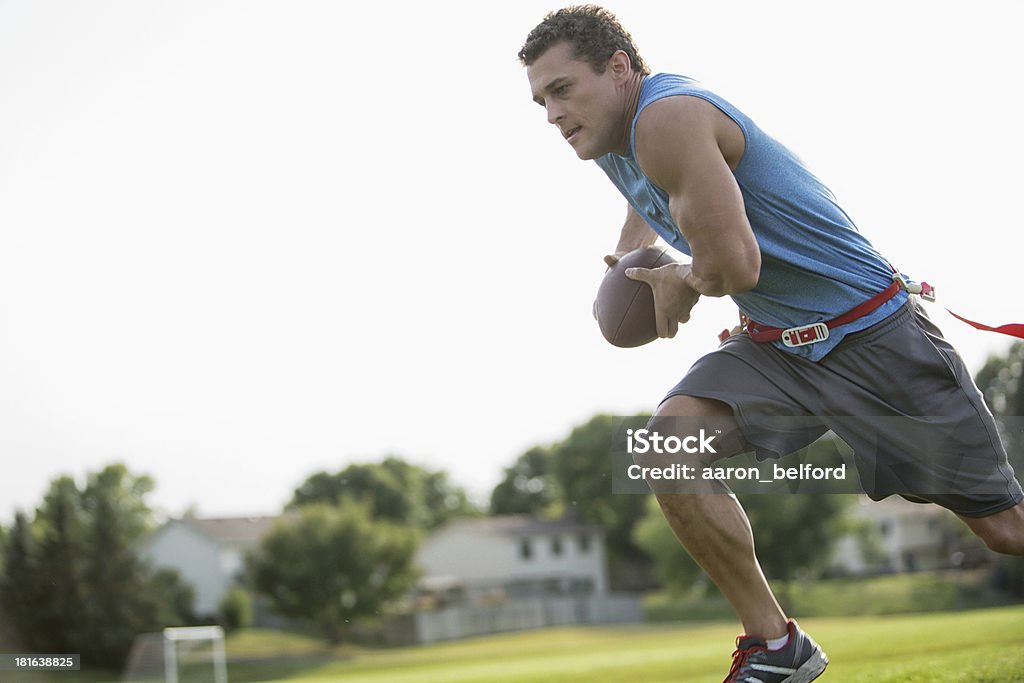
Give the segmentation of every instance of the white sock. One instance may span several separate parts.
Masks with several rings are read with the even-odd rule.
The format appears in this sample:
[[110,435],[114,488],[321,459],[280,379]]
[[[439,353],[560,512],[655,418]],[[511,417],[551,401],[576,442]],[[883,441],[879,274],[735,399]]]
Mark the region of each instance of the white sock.
[[784,636],[778,638],[766,640],[767,648],[772,651],[780,650],[788,644],[789,636],[788,630]]

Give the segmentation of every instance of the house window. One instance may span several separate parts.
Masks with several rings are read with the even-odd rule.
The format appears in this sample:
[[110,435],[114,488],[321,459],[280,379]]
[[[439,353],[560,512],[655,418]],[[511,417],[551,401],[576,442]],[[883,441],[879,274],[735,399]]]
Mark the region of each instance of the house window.
[[562,540],[560,536],[553,536],[551,539],[551,551],[552,555],[557,556],[561,556],[563,549]]
[[580,533],[577,539],[579,550],[581,554],[585,554],[589,552],[591,547],[591,538],[589,534],[584,533]]
[[520,542],[519,552],[521,559],[526,560],[531,559],[533,553],[532,546],[529,538],[523,538]]

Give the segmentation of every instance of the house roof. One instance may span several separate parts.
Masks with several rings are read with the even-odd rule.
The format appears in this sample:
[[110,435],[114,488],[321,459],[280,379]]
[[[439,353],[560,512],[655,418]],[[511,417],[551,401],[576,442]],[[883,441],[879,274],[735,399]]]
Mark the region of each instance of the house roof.
[[525,515],[509,515],[490,517],[458,519],[442,527],[442,531],[457,529],[461,531],[474,531],[478,533],[488,533],[517,536],[524,535],[534,535],[560,533],[577,533],[587,531],[598,531],[600,527],[583,523],[573,518],[549,519],[543,519]]
[[177,521],[224,545],[248,546],[257,544],[280,517],[246,517],[224,518],[199,518],[187,516]]
[[[599,531],[600,527],[582,523],[570,517],[558,519],[543,519],[524,514],[493,517],[469,518],[455,520],[439,530],[458,530],[514,536]],[[223,545],[248,547],[258,543],[280,517],[272,516],[217,518],[201,518],[186,516],[176,521]]]

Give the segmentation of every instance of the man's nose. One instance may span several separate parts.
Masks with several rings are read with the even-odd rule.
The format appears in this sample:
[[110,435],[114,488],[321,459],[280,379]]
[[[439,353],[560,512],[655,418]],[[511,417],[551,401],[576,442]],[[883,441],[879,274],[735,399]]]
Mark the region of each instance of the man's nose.
[[547,121],[552,124],[557,124],[560,119],[564,116],[564,112],[555,104],[549,104],[547,107]]

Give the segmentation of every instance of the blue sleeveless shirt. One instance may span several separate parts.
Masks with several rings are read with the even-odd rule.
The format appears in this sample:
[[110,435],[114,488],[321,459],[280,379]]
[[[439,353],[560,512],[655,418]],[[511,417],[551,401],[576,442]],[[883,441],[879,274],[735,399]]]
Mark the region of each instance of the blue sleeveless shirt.
[[[857,306],[892,284],[892,268],[858,230],[851,218],[840,208],[830,190],[810,172],[798,157],[764,132],[734,106],[688,77],[670,74],[655,74],[644,79],[625,157],[610,153],[596,160],[638,214],[672,247],[692,257],[691,248],[670,215],[668,194],[645,176],[635,157],[636,120],[645,107],[658,99],[681,95],[698,97],[713,104],[740,126],[746,146],[734,174],[742,194],[745,211],[761,252],[761,276],[755,289],[731,296],[741,311],[759,323],[773,327],[786,328],[831,320]],[[848,334],[868,327],[897,311],[908,298],[902,291],[870,314],[830,331],[829,339],[794,349],[773,341],[781,349],[818,362]]]

